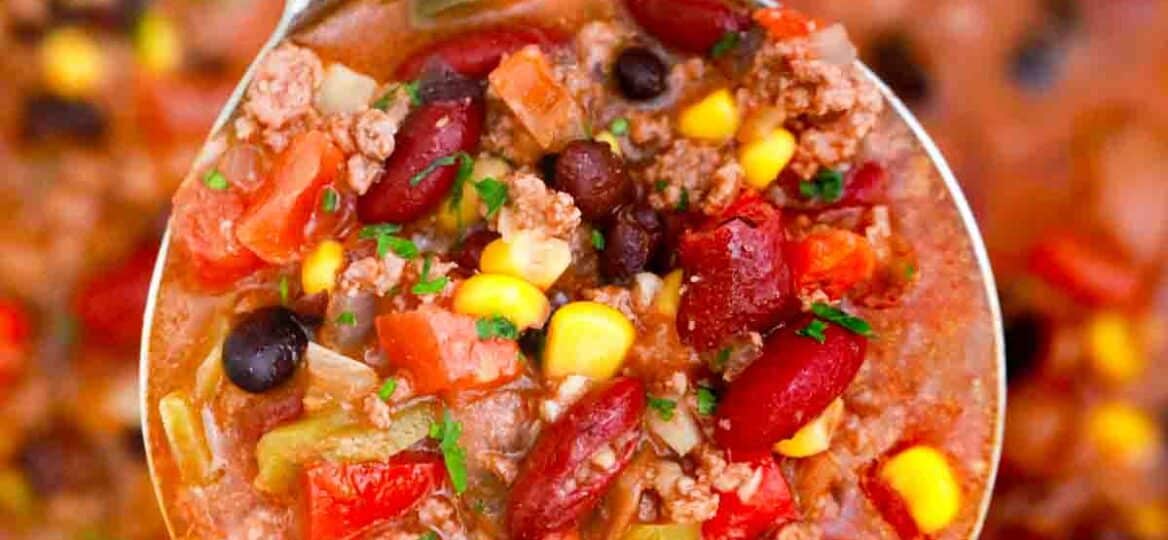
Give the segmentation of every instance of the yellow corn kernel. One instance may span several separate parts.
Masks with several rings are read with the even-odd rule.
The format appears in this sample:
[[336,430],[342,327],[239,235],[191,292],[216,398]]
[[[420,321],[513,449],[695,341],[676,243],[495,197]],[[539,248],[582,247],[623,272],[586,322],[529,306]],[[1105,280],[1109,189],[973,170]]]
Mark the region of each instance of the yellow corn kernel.
[[47,36],[42,45],[40,56],[45,84],[53,92],[63,97],[76,98],[84,98],[94,93],[105,77],[104,58],[99,44],[82,29],[66,27],[54,31]]
[[486,273],[503,274],[521,278],[544,290],[552,286],[569,266],[572,260],[571,248],[567,242],[556,238],[544,238],[526,232],[513,235],[509,242],[501,238],[493,241],[484,248],[480,258],[480,270]]
[[743,145],[739,152],[739,163],[743,168],[747,182],[752,186],[758,189],[764,189],[777,178],[779,174],[787,165],[795,153],[796,143],[794,135],[786,129],[778,128],[763,138]]
[[135,40],[136,51],[139,62],[147,71],[158,74],[170,72],[178,68],[182,59],[182,45],[178,30],[172,20],[156,10],[152,9],[143,15],[139,21],[136,29]]
[[664,277],[662,286],[656,297],[655,303],[655,307],[658,312],[669,317],[676,317],[680,301],[681,287],[684,274],[682,270],[678,269],[671,272]]
[[1127,511],[1128,528],[1141,540],[1149,540],[1162,539],[1168,537],[1168,512],[1163,501],[1157,502],[1153,501],[1135,505]]
[[539,327],[546,321],[550,310],[548,299],[538,288],[522,279],[508,275],[483,273],[473,276],[462,283],[455,293],[453,300],[454,312],[480,317],[503,316],[521,329]]
[[5,514],[23,517],[30,515],[35,505],[35,497],[29,484],[23,473],[18,468],[0,468],[0,514]]
[[344,262],[344,249],[341,243],[334,240],[326,240],[317,245],[303,260],[301,271],[301,281],[304,292],[309,295],[330,291],[335,287],[337,275]]
[[615,135],[609,131],[603,131],[594,137],[594,140],[598,142],[602,142],[608,145],[613,153],[618,156],[622,156],[622,150],[619,142]]
[[597,380],[605,380],[615,375],[620,368],[635,338],[634,325],[619,311],[606,305],[595,302],[581,301],[567,304],[557,310],[549,324],[543,356],[544,373],[550,377],[558,378],[573,374],[585,376]]
[[830,446],[832,437],[843,416],[844,410],[844,404],[841,398],[837,398],[817,417],[802,427],[790,438],[776,443],[774,447],[775,452],[788,457],[797,458],[809,457],[827,450]]
[[902,498],[917,526],[925,534],[935,533],[950,524],[958,514],[961,503],[961,489],[950,463],[940,451],[927,446],[917,445],[902,451],[888,460],[881,468],[880,477]]
[[511,172],[511,167],[503,159],[487,156],[475,160],[471,175],[463,186],[461,198],[459,204],[451,206],[451,197],[445,198],[438,210],[437,217],[439,227],[446,232],[455,233],[470,225],[478,223],[482,218],[479,211],[480,199],[473,185],[486,178],[500,180]]
[[740,124],[740,117],[738,108],[734,98],[730,91],[726,89],[720,89],[710,94],[696,103],[684,109],[679,116],[679,131],[686,137],[714,142],[723,142],[734,136]]
[[1089,323],[1086,334],[1088,350],[1092,368],[1107,381],[1118,384],[1129,382],[1141,373],[1145,365],[1141,349],[1132,331],[1130,322],[1118,313],[1105,312],[1096,315]]
[[1098,405],[1089,412],[1086,420],[1089,439],[1096,449],[1104,458],[1125,466],[1139,466],[1147,463],[1156,457],[1161,436],[1156,422],[1147,413],[1131,404],[1123,402],[1116,401]]

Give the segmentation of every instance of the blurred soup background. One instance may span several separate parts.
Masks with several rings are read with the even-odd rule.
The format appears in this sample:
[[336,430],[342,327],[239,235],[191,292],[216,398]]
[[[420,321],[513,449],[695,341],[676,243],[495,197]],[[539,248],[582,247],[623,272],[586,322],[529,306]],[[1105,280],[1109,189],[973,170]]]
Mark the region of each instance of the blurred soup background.
[[[848,27],[864,58],[919,116],[945,152],[976,212],[993,260],[1006,319],[1009,390],[1005,451],[986,539],[1168,539],[1168,472],[1163,431],[1168,417],[1168,270],[1168,0],[802,0],[789,3]],[[223,102],[280,14],[280,0],[3,0],[0,4],[0,358],[0,538],[117,539],[165,538],[145,470],[137,407],[137,341],[146,290],[169,199]]]

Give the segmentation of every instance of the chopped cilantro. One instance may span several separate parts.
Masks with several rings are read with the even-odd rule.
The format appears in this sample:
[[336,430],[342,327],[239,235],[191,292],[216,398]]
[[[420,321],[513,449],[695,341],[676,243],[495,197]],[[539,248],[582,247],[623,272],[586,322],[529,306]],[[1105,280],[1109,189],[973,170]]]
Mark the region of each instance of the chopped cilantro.
[[738,46],[741,40],[741,34],[736,31],[726,31],[711,48],[711,56],[716,59],[720,58]]
[[474,185],[476,191],[480,198],[487,205],[487,218],[493,217],[508,200],[508,190],[506,184],[488,176]]
[[510,340],[517,340],[519,336],[519,330],[513,323],[504,317],[497,315],[487,318],[483,318],[476,321],[476,331],[479,339],[484,340],[495,338],[500,338]]
[[422,272],[418,282],[411,287],[411,292],[416,295],[435,294],[444,290],[449,280],[448,276],[443,276],[433,279],[429,278],[429,273],[431,266],[431,259],[428,257],[424,259]]
[[820,318],[838,325],[856,334],[868,337],[872,337],[873,333],[868,322],[858,317],[849,314],[828,304],[821,302],[816,302],[812,307],[812,312]]
[[724,369],[731,356],[732,351],[730,347],[724,347],[718,351],[718,352],[712,363],[712,368],[716,371],[720,371]]
[[796,334],[805,337],[811,338],[821,344],[825,343],[826,337],[824,333],[828,325],[823,321],[817,318],[810,321],[803,329],[796,330]]
[[389,105],[392,95],[397,90],[397,86],[391,88],[383,95],[371,104],[372,108],[383,111],[386,111]]
[[445,410],[441,423],[432,423],[429,430],[429,436],[439,441],[439,447],[442,452],[448,474],[456,493],[461,495],[467,488],[467,475],[465,451],[458,443],[462,430],[462,423],[453,420],[449,410]]
[[356,317],[354,313],[350,311],[345,311],[338,315],[335,321],[337,324],[349,326],[355,326],[357,322]]
[[599,251],[603,251],[606,245],[606,241],[604,236],[599,230],[593,229],[590,236],[591,243],[594,248]]
[[411,104],[414,106],[418,106],[422,104],[422,100],[420,92],[420,81],[415,80],[404,84],[404,88],[411,100]]
[[215,168],[204,175],[203,181],[206,186],[211,189],[220,191],[228,189],[229,184],[225,176]]
[[904,271],[904,275],[906,279],[910,280],[914,278],[917,272],[916,266],[913,263],[909,262],[905,264]]
[[468,154],[467,159],[460,159],[459,167],[451,191],[451,196],[448,209],[455,212],[458,217],[461,226],[461,212],[458,211],[462,201],[466,181],[471,177],[474,167],[474,161]]
[[331,187],[326,187],[322,194],[321,207],[322,211],[331,214],[336,212],[339,207],[339,194],[336,189],[330,186]]
[[402,229],[399,225],[389,223],[366,225],[359,232],[359,238],[366,239],[374,239],[377,246],[376,250],[378,258],[384,258],[391,250],[400,257],[408,260],[417,257],[419,251],[417,246],[410,240],[395,235]]
[[648,399],[648,406],[656,411],[662,420],[669,421],[673,418],[677,404],[674,400],[649,396]]
[[439,535],[432,530],[425,533],[419,537],[419,540],[440,540]]
[[290,298],[290,285],[288,276],[284,275],[279,278],[278,289],[281,305],[287,305]]
[[683,187],[681,191],[680,197],[676,209],[681,212],[685,212],[689,210],[690,202],[690,195],[688,189]]
[[397,387],[397,381],[393,378],[387,378],[378,391],[378,397],[383,401],[388,401],[393,395]]
[[460,164],[459,173],[468,167],[473,167],[473,158],[465,152],[457,152],[457,153],[440,157],[433,161],[423,169],[410,178],[409,183],[410,186],[416,186],[439,168],[454,165],[456,162]]
[[401,230],[401,226],[393,223],[382,223],[380,224],[373,224],[364,226],[359,232],[359,238],[364,239],[374,239],[380,235],[391,234],[395,234]]
[[629,129],[629,122],[627,118],[622,117],[618,117],[611,122],[609,129],[612,134],[619,137],[627,134]]
[[838,171],[831,169],[821,169],[812,180],[806,181],[801,181],[799,185],[799,191],[802,196],[808,199],[817,199],[824,202],[834,202],[840,199],[843,193],[843,175]]
[[713,414],[717,405],[717,397],[709,387],[699,386],[697,390],[697,409],[700,415],[708,416]]
[[654,190],[657,192],[662,192],[666,190],[668,186],[668,181],[661,179],[654,181]]
[[472,508],[475,512],[480,513],[485,512],[486,508],[486,503],[481,499],[476,499],[472,504]]

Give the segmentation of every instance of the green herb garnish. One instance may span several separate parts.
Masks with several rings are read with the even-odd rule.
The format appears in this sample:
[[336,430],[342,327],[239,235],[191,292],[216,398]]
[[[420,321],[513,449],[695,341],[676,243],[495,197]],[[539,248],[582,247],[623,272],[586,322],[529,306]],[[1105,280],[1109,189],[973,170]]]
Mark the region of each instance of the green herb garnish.
[[430,280],[429,273],[431,266],[431,259],[428,257],[424,259],[422,272],[418,282],[411,287],[411,292],[416,295],[434,294],[439,293],[444,290],[450,279],[446,276],[442,276]]
[[402,230],[399,225],[389,223],[366,225],[359,232],[359,239],[375,239],[377,247],[376,251],[379,259],[383,259],[391,250],[401,258],[409,260],[417,257],[419,250],[411,240],[395,235]]
[[717,355],[713,360],[711,367],[716,371],[720,371],[724,369],[731,356],[732,351],[730,347],[724,347],[718,351]]
[[322,194],[321,209],[325,212],[331,214],[336,212],[339,207],[339,194],[336,189],[330,186],[325,188]]
[[716,59],[720,58],[738,46],[741,40],[741,33],[734,31],[726,31],[711,48],[711,56]]
[[453,165],[457,162],[460,162],[460,171],[467,167],[473,167],[473,158],[465,152],[457,152],[457,153],[437,158],[423,169],[410,178],[409,183],[410,186],[416,186],[422,182],[428,176],[439,168]]
[[713,414],[717,405],[717,397],[711,389],[700,385],[697,390],[697,409],[699,414],[708,416]]
[[810,338],[821,344],[825,343],[826,337],[824,333],[827,327],[827,323],[817,318],[811,320],[803,329],[796,330],[796,334],[802,336]]
[[441,423],[432,423],[429,430],[429,436],[439,441],[439,447],[442,452],[448,474],[456,493],[461,495],[467,488],[467,471],[465,461],[465,451],[458,443],[462,430],[462,423],[453,420],[450,410],[446,410]]
[[623,117],[620,117],[613,120],[610,125],[609,130],[614,136],[623,136],[627,134],[630,126],[628,119]]
[[654,182],[654,190],[657,192],[663,192],[667,189],[668,185],[668,181],[659,179]]
[[496,338],[511,340],[517,340],[519,336],[519,330],[513,323],[504,317],[496,315],[488,318],[483,318],[476,321],[476,331],[479,339],[484,340]]
[[673,418],[677,404],[674,400],[649,396],[648,399],[648,406],[656,411],[662,420],[669,421]]
[[339,314],[335,320],[337,324],[349,326],[355,326],[357,322],[356,317],[354,313],[350,311],[346,311]]
[[831,169],[821,169],[814,178],[808,181],[801,181],[799,185],[799,191],[802,196],[808,199],[817,199],[824,202],[834,202],[840,199],[843,193],[843,175],[838,171]]
[[431,530],[425,533],[419,537],[419,540],[441,540],[438,534]]
[[681,191],[680,197],[676,209],[681,212],[685,212],[689,210],[690,202],[690,195],[688,189],[683,187]]
[[480,198],[487,205],[487,217],[489,218],[494,216],[508,200],[508,192],[507,185],[491,177],[487,177],[474,185],[476,191]]
[[281,305],[286,305],[289,303],[290,295],[290,285],[288,277],[285,275],[280,277],[278,284],[278,289]]
[[387,378],[378,391],[378,397],[383,401],[388,401],[394,393],[397,387],[397,381],[393,378]]
[[412,106],[420,106],[422,103],[422,99],[420,93],[420,81],[415,80],[404,84],[403,87],[410,98]]
[[450,202],[448,208],[452,211],[456,212],[461,226],[461,212],[458,211],[462,201],[465,184],[473,173],[474,165],[474,160],[467,155],[467,159],[459,159],[459,168],[456,174],[455,180],[452,186]]
[[590,234],[590,238],[592,246],[599,251],[603,251],[606,245],[606,241],[604,236],[599,230],[593,229]]
[[203,182],[208,188],[219,191],[228,189],[229,185],[228,181],[222,173],[215,168],[204,175]]
[[821,302],[817,302],[812,305],[811,310],[817,317],[836,324],[856,334],[871,338],[873,334],[870,324],[866,321],[858,317],[849,314],[828,304]]

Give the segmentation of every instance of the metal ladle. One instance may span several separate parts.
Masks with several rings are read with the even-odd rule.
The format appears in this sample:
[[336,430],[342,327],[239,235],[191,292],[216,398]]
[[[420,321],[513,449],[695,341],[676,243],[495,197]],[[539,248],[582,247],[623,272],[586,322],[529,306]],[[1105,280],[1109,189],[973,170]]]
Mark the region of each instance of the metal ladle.
[[[888,164],[893,175],[909,172],[923,179],[914,186],[915,202],[927,201],[926,205],[906,203],[902,207],[892,204],[895,215],[905,214],[900,226],[920,255],[918,287],[933,291],[934,302],[948,294],[963,301],[924,306],[938,315],[932,319],[954,319],[953,344],[918,336],[900,343],[897,352],[908,354],[926,346],[917,341],[923,339],[935,354],[946,355],[946,359],[986,376],[980,389],[991,420],[986,427],[989,450],[979,472],[987,477],[982,488],[969,538],[976,538],[987,511],[1001,449],[1005,401],[1005,371],[1001,316],[988,257],[973,216],[953,173],[930,137],[904,104],[866,67],[858,63],[860,70],[878,86],[888,105],[883,119],[871,137],[887,136],[891,142],[902,138],[910,143],[879,157]],[[158,451],[166,445],[152,444],[161,438],[150,386],[152,370],[161,369],[153,360],[151,343],[166,336],[154,336],[157,304],[170,251],[170,229],[166,231],[148,296],[140,361],[142,424],[154,486],[172,537],[176,530],[157,472]],[[259,56],[296,32],[307,27],[344,0],[287,0],[284,13]],[[216,120],[212,133],[219,133],[233,118],[257,66],[253,63]],[[914,311],[904,313],[905,324],[916,320]],[[929,282],[931,273],[941,276]],[[937,321],[922,324],[942,325]]]

